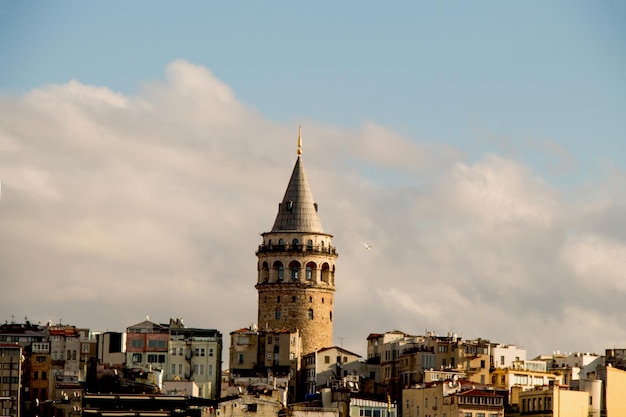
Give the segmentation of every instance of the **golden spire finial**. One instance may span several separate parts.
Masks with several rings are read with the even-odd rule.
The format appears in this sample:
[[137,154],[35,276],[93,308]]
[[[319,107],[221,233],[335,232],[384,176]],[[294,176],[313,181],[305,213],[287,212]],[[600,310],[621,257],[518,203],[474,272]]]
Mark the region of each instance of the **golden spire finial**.
[[302,147],[301,130],[301,126],[299,126],[298,143],[298,147],[297,154],[300,155],[302,154]]

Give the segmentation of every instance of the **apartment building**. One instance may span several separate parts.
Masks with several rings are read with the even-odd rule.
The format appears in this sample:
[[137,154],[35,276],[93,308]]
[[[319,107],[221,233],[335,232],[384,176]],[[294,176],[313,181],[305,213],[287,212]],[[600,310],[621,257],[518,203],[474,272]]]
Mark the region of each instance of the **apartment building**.
[[[31,402],[36,401],[40,403],[50,399],[50,395],[53,391],[52,364],[50,352],[50,342],[34,342],[24,350],[30,352],[25,355],[24,385],[29,387],[26,401]],[[28,384],[26,381],[28,378]]]
[[229,353],[230,363],[230,385],[244,388],[264,386],[279,386],[287,393],[290,401],[295,401],[298,394],[298,383],[300,376],[301,348],[301,335],[298,329],[270,329],[258,330],[253,324],[247,328],[243,328],[230,333],[231,341]]
[[22,382],[22,347],[16,343],[2,343],[0,346],[0,411],[2,416],[11,416],[16,417],[20,416],[21,393],[20,389]]
[[503,417],[505,408],[506,392],[496,390],[486,385],[480,385],[468,380],[451,380],[447,381],[422,384],[418,387],[403,389],[401,404],[402,409],[401,416],[406,417],[455,417],[459,416],[466,417]]
[[126,366],[146,367],[152,369],[161,369],[165,366],[168,352],[169,330],[167,325],[154,323],[148,319],[126,328]]
[[563,385],[563,376],[561,372],[557,371],[548,371],[546,363],[542,361],[522,361],[516,362],[509,368],[496,368],[491,374],[491,383],[497,389],[501,389],[509,392],[509,404],[519,406],[519,393],[525,391],[533,389],[538,386]]
[[80,388],[79,380],[80,362],[80,333],[76,326],[57,324],[47,326],[46,332],[50,345],[53,386],[54,391],[51,397],[53,400],[59,395],[56,391],[61,391],[65,388],[70,388],[75,389]]
[[519,393],[519,403],[520,416],[549,417],[590,417],[590,397],[589,392],[569,390],[566,386],[551,385],[551,386],[538,387]]
[[360,361],[361,356],[339,347],[335,346],[333,347],[323,348],[316,352],[311,353],[302,357],[302,382],[305,388],[304,390],[306,394],[311,394],[316,392],[323,388],[336,388],[341,387],[359,390],[360,377],[366,365]]
[[182,319],[170,319],[169,330],[169,342],[168,347],[169,351],[164,368],[164,382],[166,386],[168,381],[193,381],[197,387],[197,396],[202,398],[215,399],[219,397],[221,389],[221,370],[222,336],[220,332],[214,329],[188,328],[184,326]]
[[526,350],[515,345],[497,344],[498,343],[491,345],[490,360],[490,364],[492,368],[507,368],[512,367],[515,362],[525,361],[527,359],[526,354],[527,356]]
[[108,331],[96,335],[97,345],[97,361],[98,363],[108,367],[122,367],[126,362],[126,333],[122,332],[116,332]]

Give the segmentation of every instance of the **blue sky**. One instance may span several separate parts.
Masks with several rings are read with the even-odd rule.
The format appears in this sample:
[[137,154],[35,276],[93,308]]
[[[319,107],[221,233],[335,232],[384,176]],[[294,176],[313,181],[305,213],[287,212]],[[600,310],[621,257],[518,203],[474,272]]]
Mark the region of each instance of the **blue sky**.
[[[369,120],[389,126],[413,138],[454,144],[473,158],[495,147],[528,161],[564,185],[582,179],[579,170],[549,171],[554,162],[532,143],[547,138],[568,149],[586,176],[595,176],[599,160],[623,154],[626,125],[626,7],[619,2],[554,1],[550,2],[319,2],[308,4],[287,1],[250,3],[236,6],[227,3],[194,1],[179,4],[146,1],[126,2],[2,2],[0,33],[0,92],[17,93],[50,83],[62,83],[75,79],[87,84],[102,85],[123,93],[136,92],[144,83],[162,78],[164,66],[178,57],[206,67],[232,88],[237,96],[273,121],[290,121],[310,118],[341,126],[356,127]],[[622,156],[616,162],[623,167],[625,161]]]
[[[173,276],[192,295],[219,288],[227,305],[242,294],[255,300],[254,287],[243,280],[232,288],[218,281],[245,246],[248,264],[237,261],[236,277],[254,276],[254,239],[271,225],[293,163],[296,126],[304,125],[306,167],[314,195],[320,200],[322,223],[336,236],[345,292],[338,292],[337,333],[359,352],[367,332],[432,327],[443,333],[452,327],[471,336],[517,341],[507,325],[522,312],[533,311],[527,321],[539,328],[547,322],[563,332],[526,333],[527,347],[540,350],[577,348],[587,350],[624,341],[596,329],[597,346],[580,346],[572,336],[581,321],[592,326],[608,314],[611,334],[626,334],[617,312],[626,289],[614,279],[623,271],[626,250],[625,209],[626,172],[626,6],[618,1],[344,2],[161,2],[0,1],[0,180],[2,184],[0,231],[15,240],[0,245],[0,276],[41,277],[82,289],[89,301],[120,312],[107,318],[84,315],[97,327],[125,326],[142,320],[150,305],[122,306],[104,300],[104,293],[123,301],[123,297],[97,283],[116,275],[124,286],[131,278],[138,289],[155,279],[166,287]],[[34,301],[16,299],[0,310],[5,318],[27,314],[53,319],[75,315],[62,301],[45,303],[46,290]],[[446,295],[452,311],[475,310],[478,318],[502,317],[489,328],[423,301],[424,288]],[[184,300],[171,313],[200,328],[204,312]],[[364,326],[342,324],[341,317],[358,318],[363,301],[379,306]],[[254,321],[255,310],[248,307],[222,325],[224,333]],[[117,249],[132,241],[143,248],[137,259],[129,260]],[[39,265],[25,254],[40,246],[46,255]],[[396,285],[389,288],[376,280],[383,274],[394,274]],[[363,239],[374,245],[366,260],[361,252]],[[85,270],[97,280],[82,288]],[[477,287],[468,289],[462,277],[472,277]],[[258,219],[244,210],[251,205],[259,209]],[[216,216],[223,220],[219,227],[207,220]],[[177,253],[169,264],[164,253]]]

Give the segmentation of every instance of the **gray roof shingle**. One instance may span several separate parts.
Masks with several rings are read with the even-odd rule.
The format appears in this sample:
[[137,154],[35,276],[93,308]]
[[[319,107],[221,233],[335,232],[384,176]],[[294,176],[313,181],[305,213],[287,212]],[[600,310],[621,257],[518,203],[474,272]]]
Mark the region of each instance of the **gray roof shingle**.
[[317,205],[314,201],[304,170],[300,155],[298,155],[288,186],[278,212],[276,219],[272,228],[272,232],[292,231],[296,232],[319,233],[324,233],[317,211]]

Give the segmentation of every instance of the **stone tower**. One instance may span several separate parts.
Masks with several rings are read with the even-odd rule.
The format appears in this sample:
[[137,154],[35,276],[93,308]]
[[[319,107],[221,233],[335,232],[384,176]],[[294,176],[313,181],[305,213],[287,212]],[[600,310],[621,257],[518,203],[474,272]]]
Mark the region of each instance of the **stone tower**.
[[301,354],[305,355],[321,348],[332,346],[333,322],[333,301],[335,289],[334,273],[337,254],[336,250],[332,245],[332,235],[324,232],[318,214],[318,205],[315,203],[306,178],[301,158],[301,135],[298,139],[298,156],[283,199],[279,205],[278,212],[271,232],[262,233],[263,241],[256,253],[258,260],[258,277],[256,287],[258,291],[258,325],[260,329],[298,329],[302,340]]

